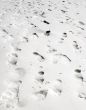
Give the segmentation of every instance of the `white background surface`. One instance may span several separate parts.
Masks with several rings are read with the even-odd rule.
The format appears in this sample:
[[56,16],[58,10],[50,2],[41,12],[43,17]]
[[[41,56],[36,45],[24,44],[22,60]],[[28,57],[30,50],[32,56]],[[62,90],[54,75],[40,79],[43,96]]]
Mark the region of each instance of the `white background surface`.
[[[85,51],[86,45],[86,13],[85,15],[86,9],[86,0],[66,0],[65,2],[61,0],[48,1],[40,0],[28,0],[27,4],[27,0],[21,1],[23,0],[1,0],[0,3],[0,60],[0,95],[2,99],[0,103],[0,110],[15,110],[29,110],[68,110],[86,110],[86,49]],[[16,53],[18,55],[17,64],[15,65],[7,61],[15,61],[14,57],[11,57],[12,53]],[[36,94],[41,90],[47,90],[48,92],[46,97],[40,94]],[[43,61],[39,55],[34,55],[33,52],[37,52],[45,58]],[[24,70],[15,72],[15,68],[23,68]],[[83,81],[75,76],[78,74],[83,77]],[[48,30],[52,31],[49,36],[44,33]],[[44,75],[40,76],[38,73],[40,71],[44,71]],[[81,73],[76,73],[74,69],[80,69]],[[39,81],[40,77],[45,79],[43,83]],[[51,24],[44,24],[42,21],[45,20]],[[22,82],[22,84],[16,85],[20,79]],[[66,32],[67,34],[67,38],[62,34]],[[80,99],[79,95],[82,93],[84,93]],[[62,91],[60,95],[58,89]],[[11,97],[13,103],[10,104]],[[32,34],[36,32],[37,36]],[[18,101],[15,106],[14,102]],[[42,12],[46,13],[42,16]],[[55,52],[51,51],[55,48]],[[75,40],[78,43],[74,44]],[[9,52],[9,57],[6,56]],[[6,108],[8,103],[9,108]],[[10,82],[6,84],[9,79]],[[18,89],[19,87],[19,91],[14,91]],[[79,23],[81,20],[83,23]],[[75,45],[78,47],[75,49]],[[10,92],[6,92],[7,89]],[[8,101],[5,103],[5,99]],[[17,49],[21,49],[20,51]],[[62,55],[68,56],[66,57]],[[11,108],[12,106],[15,108]],[[57,81],[60,80],[61,82]],[[28,43],[27,41],[28,38]]]

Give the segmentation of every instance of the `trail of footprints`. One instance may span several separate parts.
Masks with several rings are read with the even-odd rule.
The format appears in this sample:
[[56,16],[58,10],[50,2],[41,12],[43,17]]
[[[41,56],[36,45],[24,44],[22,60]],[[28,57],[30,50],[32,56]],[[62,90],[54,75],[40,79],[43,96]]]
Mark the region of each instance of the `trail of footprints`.
[[[74,16],[70,15],[70,14],[71,9],[68,8],[71,4],[72,7],[72,2],[66,1],[59,2],[60,5],[58,6],[58,2],[57,5],[50,3],[52,5],[48,5],[48,1],[45,3],[47,4],[49,8],[41,12],[40,6],[39,8],[38,6],[36,10],[32,7],[29,13],[33,16],[27,15],[27,11],[29,11],[25,8],[24,10],[25,18],[20,20],[24,22],[19,26],[15,20],[12,21],[13,24],[9,24],[6,31],[3,27],[4,28],[5,28],[2,24],[0,28],[3,33],[3,37],[4,36],[10,35],[8,36],[12,38],[12,41],[10,41],[11,48],[11,52],[7,54],[8,59],[7,63],[9,67],[11,70],[9,74],[10,76],[9,81],[6,82],[8,87],[8,88],[2,95],[0,99],[0,104],[1,110],[6,108],[9,110],[13,109],[15,110],[16,108],[16,104],[17,106],[20,101],[20,89],[23,84],[25,76],[30,76],[27,74],[29,74],[26,67],[20,66],[20,63],[24,64],[24,63],[28,64],[29,69],[34,69],[32,68],[38,67],[39,68],[37,72],[31,73],[34,76],[32,80],[32,93],[33,99],[42,100],[46,100],[48,94],[52,95],[61,96],[64,90],[63,88],[64,84],[64,79],[63,81],[62,77],[64,73],[60,72],[63,68],[65,65],[69,65],[72,67],[70,68],[74,70],[74,78],[76,78],[76,80],[80,80],[80,88],[77,88],[77,97],[81,98],[86,99],[86,71],[85,62],[84,64],[86,58],[85,49],[84,49],[86,45],[84,43],[80,35],[82,36],[85,41],[85,37],[86,38],[84,34],[82,34],[86,27],[85,23],[82,21],[78,21],[78,23],[76,23],[76,19],[71,18]],[[54,14],[54,15],[55,19],[60,23],[56,25],[60,25],[62,28],[65,24],[67,29],[67,31],[61,31],[62,34],[59,34],[59,28],[57,31],[53,29],[52,20],[52,16],[50,21],[46,20],[46,19],[50,17],[50,14],[53,14],[52,11],[53,5],[55,5],[55,10],[53,10],[54,12],[58,11],[58,13],[62,13],[59,18],[58,14]],[[21,32],[21,27],[25,26],[25,35]],[[14,32],[8,32],[7,30],[9,30],[13,30],[14,28]],[[58,7],[60,6],[61,4],[64,9],[59,10],[62,7]],[[66,8],[65,5],[64,6],[65,2],[67,2],[67,6]],[[75,66],[79,64],[80,64],[77,69]],[[24,13],[20,10],[19,8],[19,13]],[[16,28],[18,26],[19,30],[17,32]],[[77,15],[78,17],[80,13],[78,11]],[[39,21],[38,25],[35,21],[35,19],[38,23],[38,19]],[[45,5],[41,4],[41,8]],[[54,74],[58,74],[58,75],[54,77]],[[34,1],[32,5],[32,6],[35,5]],[[42,28],[40,24],[44,26]],[[27,27],[29,28],[29,33],[28,31]],[[13,17],[16,18],[17,15]],[[55,70],[56,68],[55,73],[54,72],[54,68]],[[16,36],[14,33],[17,33]],[[25,24],[27,25],[26,26],[23,25]],[[69,27],[67,26],[69,23]],[[71,24],[71,28],[70,30],[70,26]],[[76,62],[78,59],[78,63]],[[46,4],[45,7],[47,7]],[[27,26],[28,23],[29,26]],[[11,27],[13,25],[12,29]],[[33,15],[34,12],[34,17]],[[53,22],[55,21],[54,19]],[[53,32],[56,31],[55,33]],[[18,34],[21,33],[23,34]],[[79,38],[77,37],[80,36]]]

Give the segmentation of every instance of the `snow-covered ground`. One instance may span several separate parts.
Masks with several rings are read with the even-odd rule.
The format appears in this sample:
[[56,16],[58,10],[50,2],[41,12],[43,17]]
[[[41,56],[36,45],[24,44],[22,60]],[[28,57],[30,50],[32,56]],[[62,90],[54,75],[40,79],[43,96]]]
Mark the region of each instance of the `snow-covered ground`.
[[0,0],[0,110],[77,110],[86,110],[86,48],[86,13],[85,15],[86,9],[86,1],[84,0],[27,0]]

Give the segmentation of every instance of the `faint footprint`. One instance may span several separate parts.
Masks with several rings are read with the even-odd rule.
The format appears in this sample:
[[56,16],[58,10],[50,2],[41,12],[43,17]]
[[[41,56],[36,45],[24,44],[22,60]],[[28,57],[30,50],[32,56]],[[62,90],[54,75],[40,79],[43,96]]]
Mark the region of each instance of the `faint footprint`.
[[42,89],[44,90],[40,90],[34,93],[35,98],[39,100],[43,100],[47,97],[48,91],[47,89]]
[[17,67],[16,69],[15,67],[15,71],[22,79],[26,74],[26,70],[22,67]]
[[57,81],[52,82],[51,87],[49,89],[50,94],[53,95],[61,95],[62,91],[62,80],[60,79],[55,80]]

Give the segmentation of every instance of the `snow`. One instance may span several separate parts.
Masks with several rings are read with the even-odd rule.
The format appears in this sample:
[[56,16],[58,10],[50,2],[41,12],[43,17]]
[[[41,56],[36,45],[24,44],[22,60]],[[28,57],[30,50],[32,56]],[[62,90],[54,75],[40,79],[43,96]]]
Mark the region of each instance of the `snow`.
[[0,73],[1,77],[0,78],[0,110],[44,110],[65,110],[63,109],[70,110],[76,110],[74,109],[82,110],[86,110],[86,51],[86,17],[85,13],[86,9],[86,0],[75,0],[77,1],[71,0],[32,0],[1,0],[0,3],[0,61],[0,68],[1,66]]

